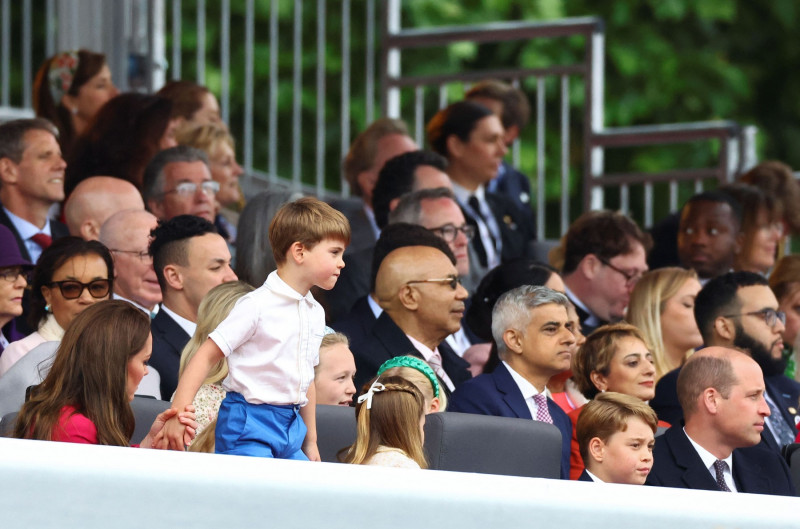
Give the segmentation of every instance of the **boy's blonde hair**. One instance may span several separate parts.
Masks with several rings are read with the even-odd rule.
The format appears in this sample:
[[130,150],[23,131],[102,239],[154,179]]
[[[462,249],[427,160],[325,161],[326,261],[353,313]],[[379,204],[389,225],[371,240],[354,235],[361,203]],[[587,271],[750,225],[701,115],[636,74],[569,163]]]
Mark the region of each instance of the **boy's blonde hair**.
[[639,418],[650,427],[655,435],[658,425],[658,420],[655,412],[647,403],[635,397],[615,392],[605,392],[597,395],[595,399],[586,404],[579,415],[576,425],[576,436],[579,446],[579,450],[585,465],[588,469],[589,457],[589,445],[591,440],[596,437],[606,443],[614,433],[626,431],[628,420],[633,417]]
[[287,259],[286,255],[294,242],[299,242],[308,249],[312,249],[316,244],[327,238],[340,240],[347,246],[350,242],[350,224],[343,214],[324,202],[312,197],[304,197],[283,205],[276,214],[269,226],[269,238],[275,261],[278,266],[284,265]]

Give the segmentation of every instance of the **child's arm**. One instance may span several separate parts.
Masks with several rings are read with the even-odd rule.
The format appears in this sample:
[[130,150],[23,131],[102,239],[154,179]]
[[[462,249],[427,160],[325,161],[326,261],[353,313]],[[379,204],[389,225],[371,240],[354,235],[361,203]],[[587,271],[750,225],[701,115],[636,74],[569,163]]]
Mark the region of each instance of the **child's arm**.
[[307,395],[308,403],[300,409],[300,414],[307,428],[307,434],[302,446],[302,450],[310,461],[321,461],[317,444],[316,415],[316,396],[315,383],[312,381],[307,391]]
[[[222,351],[213,340],[207,339],[189,362],[183,374],[180,378],[171,408],[177,410],[185,410],[187,406],[191,404],[197,392],[210,371],[224,356]],[[177,415],[168,420],[154,442],[158,447],[176,450],[185,450],[184,434],[186,428],[178,419]]]

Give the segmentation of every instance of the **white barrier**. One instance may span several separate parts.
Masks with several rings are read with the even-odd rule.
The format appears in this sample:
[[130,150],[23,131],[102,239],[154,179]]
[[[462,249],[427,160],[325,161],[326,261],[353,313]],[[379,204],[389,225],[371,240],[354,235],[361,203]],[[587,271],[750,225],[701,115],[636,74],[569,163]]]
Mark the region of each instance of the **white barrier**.
[[0,525],[3,529],[61,527],[140,529],[206,527],[225,529],[266,527],[311,529],[398,528],[556,528],[589,527],[593,529],[639,527],[646,529],[797,528],[800,500],[791,498],[586,483],[435,471],[422,471],[186,453],[0,439]]

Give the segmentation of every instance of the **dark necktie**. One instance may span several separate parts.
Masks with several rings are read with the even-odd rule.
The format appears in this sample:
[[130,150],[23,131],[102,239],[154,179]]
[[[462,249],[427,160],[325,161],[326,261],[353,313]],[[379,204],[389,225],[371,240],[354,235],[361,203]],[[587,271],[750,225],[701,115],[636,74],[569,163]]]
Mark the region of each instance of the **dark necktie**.
[[31,239],[44,250],[48,248],[52,243],[52,236],[40,232],[32,236]]
[[731,492],[731,490],[728,486],[724,478],[723,470],[727,467],[727,463],[721,460],[716,460],[713,465],[715,470],[716,476],[716,481],[721,490],[724,491]]
[[[482,212],[479,201],[475,195],[471,195],[468,200],[468,204],[477,217],[476,221],[479,219],[483,224],[489,237],[489,241],[492,245],[492,249],[497,250],[497,244],[485,217]],[[478,237],[473,239],[476,251],[478,253],[481,263],[484,267],[488,267],[488,253],[484,247],[484,241],[478,226],[476,226],[478,234]]]

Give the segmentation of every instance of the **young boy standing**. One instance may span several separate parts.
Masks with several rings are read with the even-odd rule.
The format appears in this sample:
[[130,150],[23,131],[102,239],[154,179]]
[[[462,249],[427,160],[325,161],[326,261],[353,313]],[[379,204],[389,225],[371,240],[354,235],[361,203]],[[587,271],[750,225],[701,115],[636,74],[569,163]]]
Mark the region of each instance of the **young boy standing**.
[[[328,290],[334,286],[344,265],[343,253],[350,240],[350,227],[345,217],[325,203],[313,198],[303,198],[281,207],[269,227],[269,238],[277,266],[261,287],[243,297],[192,358],[179,382],[172,406],[181,409],[191,402],[212,367],[224,357],[228,360],[229,374],[222,384],[227,394],[220,408],[216,428],[216,452],[221,453],[290,459],[320,460],[316,440],[314,366],[319,362],[319,346],[324,333],[324,310],[309,292],[313,285]],[[170,420],[162,430],[170,447],[182,446],[183,425]]]

